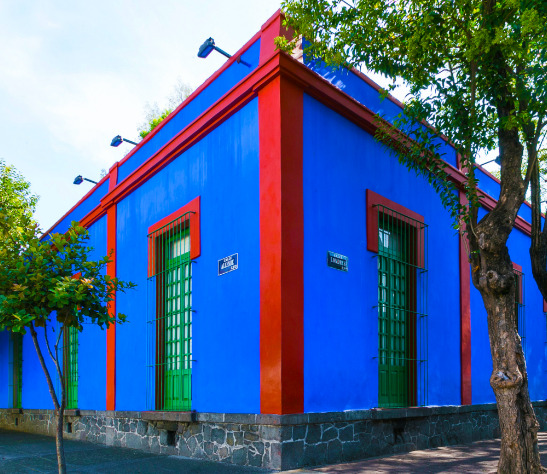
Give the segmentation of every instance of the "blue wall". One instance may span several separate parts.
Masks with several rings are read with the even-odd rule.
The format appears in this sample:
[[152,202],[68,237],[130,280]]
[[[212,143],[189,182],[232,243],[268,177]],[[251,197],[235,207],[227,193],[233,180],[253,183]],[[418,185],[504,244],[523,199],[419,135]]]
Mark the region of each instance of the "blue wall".
[[145,143],[125,162],[118,169],[118,182],[120,182],[163,147],[182,130],[249,74],[257,67],[260,53],[260,38],[241,56],[243,61],[250,65],[235,62],[218,76],[210,85],[188,103],[157,132],[150,140]]
[[[508,245],[511,260],[515,263],[522,266],[524,277],[525,312],[526,360],[529,379],[529,387],[531,400],[543,400],[547,398],[547,388],[545,381],[547,366],[546,354],[547,330],[545,317],[543,311],[543,299],[533,278],[529,254],[530,238],[516,228],[510,234]],[[472,285],[471,290],[471,302],[472,372],[472,403],[484,403],[495,402],[495,397],[489,382],[492,371],[492,362],[489,341],[486,310],[480,293]],[[486,213],[482,209],[478,217],[482,218]]]
[[[500,190],[500,184],[485,173],[478,169],[476,169],[475,174],[478,181],[478,185],[481,190],[492,197],[497,200],[499,196]],[[518,215],[531,224],[531,208],[527,204],[523,204],[519,210]]]
[[7,408],[11,407],[9,385],[10,378],[9,373],[9,361],[10,339],[10,334],[6,331],[0,331],[0,408]]
[[[80,409],[87,409],[106,410],[106,330],[102,330],[98,325],[84,322],[84,330],[78,334],[78,404]],[[89,259],[98,260],[107,255],[106,235],[106,215],[89,227],[89,246],[93,248]]]
[[[49,391],[46,378],[36,353],[29,330],[23,340],[23,357],[22,380],[22,407],[29,409],[53,409],[54,407]],[[60,387],[54,364],[48,353],[44,335],[44,328],[36,328],[39,345],[58,397],[60,394]],[[48,340],[52,349],[57,337],[58,324],[55,319],[48,327]]]
[[[458,237],[452,228],[448,213],[442,208],[439,198],[425,181],[411,174],[370,135],[310,97],[304,96],[304,262],[305,308],[304,323],[305,343],[304,376],[305,410],[312,412],[377,407],[378,403],[378,309],[378,273],[376,255],[366,250],[366,188],[370,189],[424,216],[429,228],[429,286],[428,290],[429,320],[429,404],[460,404],[459,279]],[[345,273],[326,267],[326,254],[329,249],[349,257],[349,272]]]
[[106,179],[104,183],[97,187],[90,196],[77,207],[74,209],[55,226],[51,231],[51,233],[64,233],[69,227],[72,221],[79,221],[100,204],[100,200],[105,196],[108,191],[109,185],[109,179]]
[[[321,61],[305,59],[305,65],[328,81],[336,87],[352,97],[375,113],[392,122],[403,111],[400,107],[389,99],[383,99],[378,91],[366,82],[354,72],[343,67],[334,69]],[[444,160],[457,168],[456,151],[443,140],[439,139],[436,143],[440,146],[439,151],[442,155]]]
[[[79,385],[79,407],[83,409],[105,409],[106,353],[106,333],[97,326],[92,324],[84,324],[84,330],[79,335],[78,361]],[[39,362],[29,331],[23,339],[23,369],[22,402],[23,408],[53,408],[53,403],[50,396],[45,375]],[[106,256],[106,216],[92,225],[89,229],[90,236],[89,245],[95,249],[90,254],[90,259],[98,259]],[[43,328],[37,328],[38,338],[43,356],[53,381],[56,392],[60,395],[60,386],[55,367],[47,351]],[[54,314],[48,328],[48,339],[52,350],[56,339],[58,326]],[[0,352],[0,360],[7,362],[1,366],[7,372],[8,352],[5,348],[5,357]],[[59,351],[59,360],[62,365],[62,340]],[[4,392],[0,391],[0,400],[4,400]],[[8,333],[0,333],[1,338]]]
[[[255,99],[119,203],[117,210],[118,239],[117,244],[117,276],[138,283],[138,290],[117,296],[118,310],[128,315],[129,323],[117,328],[117,410],[142,410],[146,408],[146,315],[144,309],[147,305],[147,235],[149,226],[175,211],[196,197],[201,195],[201,255],[192,266],[193,326],[193,410],[209,412],[259,412],[260,378],[259,353],[259,201],[258,177],[258,101]],[[217,276],[217,260],[239,252],[239,269],[222,277]]]

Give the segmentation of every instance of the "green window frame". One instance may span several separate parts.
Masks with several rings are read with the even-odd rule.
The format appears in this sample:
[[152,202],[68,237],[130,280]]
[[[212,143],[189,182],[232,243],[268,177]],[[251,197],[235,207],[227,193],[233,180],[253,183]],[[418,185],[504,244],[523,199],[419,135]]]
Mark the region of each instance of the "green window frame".
[[63,374],[66,404],[65,405],[65,409],[78,409],[78,382],[79,378],[78,369],[78,328],[72,327],[65,327],[63,335]]
[[10,333],[9,367],[10,365],[9,378],[9,384],[10,402],[11,408],[22,408],[22,382],[23,360],[23,335],[19,333]]
[[380,204],[374,206],[377,212],[378,256],[378,407],[401,407],[427,404],[427,250],[427,224]]
[[148,294],[149,316],[147,323],[149,371],[147,389],[151,407],[156,410],[173,411],[190,411],[192,404],[192,271],[190,236],[190,218],[193,213],[189,212],[149,234],[150,247],[155,254],[154,258],[153,273],[149,277]]

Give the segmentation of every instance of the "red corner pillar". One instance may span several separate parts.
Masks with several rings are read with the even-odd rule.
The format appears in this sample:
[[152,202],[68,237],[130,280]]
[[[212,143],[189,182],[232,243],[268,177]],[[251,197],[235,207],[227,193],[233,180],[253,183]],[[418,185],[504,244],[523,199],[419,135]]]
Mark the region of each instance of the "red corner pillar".
[[[459,237],[460,247],[460,334],[461,376],[461,405],[468,405],[472,404],[471,357],[471,319],[470,296],[471,284],[469,254],[467,239],[467,235],[460,233]],[[465,192],[460,191],[460,204],[466,206],[468,202]]]
[[260,191],[260,377],[261,413],[276,414],[302,413],[304,409],[303,371],[304,353],[303,314],[304,305],[303,272],[303,101],[303,92],[299,87],[281,75],[274,79],[258,92],[260,164],[259,169]]
[[[116,402],[116,325],[113,324],[108,327],[106,334],[107,341],[106,348],[106,410],[115,410]],[[110,257],[111,261],[107,265],[107,274],[111,277],[116,277],[116,238],[117,230],[116,203],[107,208],[107,248],[109,253],[112,252]],[[109,192],[113,190],[117,184],[118,170],[118,162],[110,169],[109,180]],[[109,313],[113,318],[116,314],[116,301],[114,296],[114,300],[109,303]]]

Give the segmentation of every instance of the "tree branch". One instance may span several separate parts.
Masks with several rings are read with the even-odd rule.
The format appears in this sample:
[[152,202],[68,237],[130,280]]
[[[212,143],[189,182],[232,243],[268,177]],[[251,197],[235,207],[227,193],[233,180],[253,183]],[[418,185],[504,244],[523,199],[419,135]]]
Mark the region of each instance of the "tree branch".
[[33,324],[31,321],[30,326],[31,337],[41,365],[46,377],[50,394],[56,410],[60,410],[60,405],[56,394],[53,385],[49,371],[47,367],[40,348],[38,343],[37,334]]

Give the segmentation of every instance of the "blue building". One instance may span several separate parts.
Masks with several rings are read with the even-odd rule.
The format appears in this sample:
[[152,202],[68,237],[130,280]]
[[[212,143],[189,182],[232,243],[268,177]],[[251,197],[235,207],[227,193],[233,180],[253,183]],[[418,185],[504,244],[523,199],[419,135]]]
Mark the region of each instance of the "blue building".
[[[285,468],[324,463],[493,437],[499,432],[494,395],[488,381],[492,368],[485,310],[479,293],[473,288],[463,237],[453,231],[451,219],[432,187],[401,165],[375,138],[377,112],[396,117],[402,105],[392,98],[381,101],[378,86],[357,71],[327,69],[295,52],[292,56],[276,51],[273,40],[284,32],[279,11],[265,23],[261,30],[120,162],[48,232],[64,232],[73,220],[87,226],[96,258],[115,252],[107,273],[137,283],[137,290],[117,295],[114,311],[127,314],[129,323],[103,331],[93,325],[66,337],[64,352],[69,400],[65,436],[121,446],[273,468]],[[0,426],[49,433],[53,405],[30,336],[14,339],[0,332]],[[525,344],[531,398],[537,402],[547,397],[545,348],[547,334],[543,300],[531,275],[529,253],[531,209],[524,203],[508,243],[519,279],[519,332]],[[499,193],[499,181],[479,167],[482,213],[492,208]],[[455,149],[442,145],[450,175],[457,182],[464,180]],[[537,416],[544,425],[544,404],[536,403]]]

